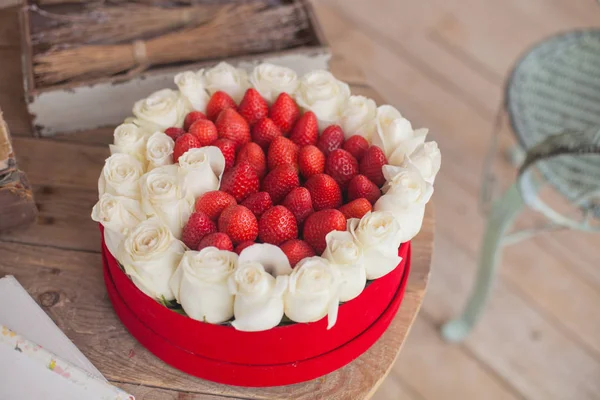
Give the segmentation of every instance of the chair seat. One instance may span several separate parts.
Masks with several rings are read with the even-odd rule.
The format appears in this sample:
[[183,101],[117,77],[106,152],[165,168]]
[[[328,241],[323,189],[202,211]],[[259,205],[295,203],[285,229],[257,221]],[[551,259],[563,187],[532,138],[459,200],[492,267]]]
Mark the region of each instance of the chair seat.
[[[506,106],[514,133],[526,151],[548,137],[568,130],[585,132],[600,127],[600,30],[585,30],[558,35],[538,44],[519,61],[508,81],[506,91]],[[600,194],[600,157],[585,155],[566,155],[553,159],[540,161],[537,165],[546,180],[570,201],[586,208],[591,206],[580,201],[586,197]],[[595,214],[600,213],[600,209],[592,207]]]

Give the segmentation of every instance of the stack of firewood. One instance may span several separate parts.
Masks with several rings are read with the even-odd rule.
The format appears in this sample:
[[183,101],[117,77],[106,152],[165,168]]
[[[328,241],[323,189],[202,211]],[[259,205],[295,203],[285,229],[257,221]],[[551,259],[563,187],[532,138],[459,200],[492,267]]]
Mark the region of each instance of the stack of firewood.
[[66,82],[78,81],[121,74],[134,74],[154,66],[216,59],[292,48],[306,44],[312,39],[309,29],[310,24],[302,0],[289,0],[205,1],[183,0],[179,1],[151,0],[130,1],[116,0],[83,4],[55,5],[68,0],[38,0],[38,4],[29,7],[34,79],[37,87],[44,87]]

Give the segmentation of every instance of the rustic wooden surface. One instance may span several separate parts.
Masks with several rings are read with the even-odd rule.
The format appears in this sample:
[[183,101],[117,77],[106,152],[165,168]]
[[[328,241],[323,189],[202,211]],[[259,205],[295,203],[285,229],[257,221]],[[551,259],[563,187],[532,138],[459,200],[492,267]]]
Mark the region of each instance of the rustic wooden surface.
[[2,112],[0,109],[0,232],[32,223],[36,219],[37,211],[34,201],[31,187],[28,182],[26,175],[18,169],[10,135],[8,127],[3,118]]
[[[67,335],[110,381],[142,399],[207,399],[226,398],[257,399],[359,399],[371,397],[392,367],[420,307],[429,275],[433,240],[433,208],[428,208],[422,232],[413,242],[412,271],[400,311],[383,337],[366,353],[347,366],[329,375],[306,383],[282,387],[254,389],[225,386],[194,378],[166,365],[143,348],[127,332],[113,312],[103,284],[97,225],[90,218],[91,209],[97,198],[97,178],[105,159],[109,154],[106,144],[110,141],[112,130],[104,129],[50,139],[29,138],[24,128],[13,141],[20,163],[32,182],[40,212],[38,223],[27,229],[0,234],[0,275],[13,274]],[[331,66],[339,76],[352,84],[353,91],[382,100],[366,82],[361,72],[341,58],[335,58]],[[4,58],[1,62],[10,64],[8,69],[0,68],[0,87],[12,88],[8,83],[17,69],[18,52],[4,52],[13,58]],[[13,90],[0,92],[0,104],[11,103],[17,112],[23,105],[18,100],[24,95],[13,86]],[[15,118],[15,125],[22,127],[27,125]],[[10,43],[0,50],[10,49]],[[0,22],[4,13],[0,11]]]
[[[443,155],[442,169],[436,183],[436,235],[432,274],[423,306],[395,365],[374,396],[373,400],[564,400],[597,400],[600,396],[600,316],[596,309],[600,301],[599,236],[566,231],[542,236],[506,249],[495,291],[483,319],[466,342],[460,345],[449,345],[440,340],[438,326],[460,310],[472,284],[484,220],[477,207],[480,173],[497,107],[501,101],[503,81],[515,59],[532,44],[554,33],[600,25],[600,8],[595,0],[424,0],[411,2],[392,0],[319,0],[318,15],[335,55],[366,74],[368,84],[410,119],[415,126],[427,126],[431,129],[430,138],[439,142]],[[45,186],[38,180],[35,189],[39,201],[41,195],[48,214],[56,224],[65,227],[70,217],[88,221],[77,208],[90,208],[79,190],[66,185]],[[4,66],[4,52],[13,52],[18,58],[18,51],[6,46],[6,39],[16,35],[0,12],[0,69],[10,69],[13,79],[0,82],[0,93],[7,88],[21,85],[18,64]],[[8,114],[7,104],[13,108],[12,136],[27,134],[26,119],[17,116],[25,110],[14,97],[0,97],[0,104]],[[166,393],[150,390],[147,399],[187,398],[174,392]],[[515,170],[507,161],[498,159],[501,171],[507,179],[514,179]],[[31,232],[12,240],[43,240],[44,234]],[[523,220],[524,226],[541,220],[529,212]],[[355,83],[363,81],[345,69],[343,78]],[[49,203],[52,190],[59,192],[60,203]],[[68,230],[63,229],[63,242],[68,243]],[[509,135],[503,137],[503,146],[511,143]],[[59,140],[83,140],[67,136]],[[81,235],[96,233],[83,229]]]
[[[566,1],[562,0],[426,0],[407,2],[388,0],[321,0],[318,14],[332,49],[366,72],[368,83],[416,125],[430,127],[430,139],[438,141],[443,154],[442,168],[436,182],[436,236],[432,277],[422,309],[398,361],[376,395],[376,400],[501,399],[521,400],[600,399],[600,314],[595,311],[600,300],[599,236],[567,231],[544,235],[506,249],[495,291],[481,322],[464,344],[450,346],[439,339],[438,326],[461,310],[472,284],[485,220],[477,206],[482,167],[496,110],[501,102],[504,78],[517,58],[530,46],[550,35],[574,29],[600,26],[600,7],[595,0]],[[498,166],[507,183],[515,178],[515,168],[498,156]],[[528,211],[520,221],[524,227],[542,223],[543,219]],[[503,149],[512,142],[511,135],[504,135]]]

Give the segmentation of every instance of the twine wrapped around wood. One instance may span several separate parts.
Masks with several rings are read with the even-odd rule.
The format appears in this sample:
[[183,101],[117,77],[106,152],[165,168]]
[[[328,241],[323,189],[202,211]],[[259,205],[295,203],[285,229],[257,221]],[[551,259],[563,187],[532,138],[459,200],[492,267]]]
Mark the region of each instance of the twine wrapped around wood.
[[114,75],[132,70],[136,72],[149,66],[162,65],[172,63],[212,59],[284,49],[304,44],[310,41],[310,35],[307,34],[308,18],[303,7],[299,3],[275,7],[266,7],[261,1],[251,3],[223,5],[212,19],[203,25],[167,34],[145,41],[137,41],[133,44],[109,45],[88,45],[75,48],[51,51],[34,57],[34,73],[37,84],[44,86],[66,81],[87,79]]
[[32,24],[31,44],[37,46],[51,46],[91,44],[116,44],[142,38],[144,39],[187,27],[198,26],[210,20],[221,7],[217,5],[198,5],[167,8],[142,4],[131,3],[118,6],[89,5],[78,8],[76,12],[64,13],[58,13],[42,9],[35,5],[29,7],[30,13],[39,17],[43,23]]

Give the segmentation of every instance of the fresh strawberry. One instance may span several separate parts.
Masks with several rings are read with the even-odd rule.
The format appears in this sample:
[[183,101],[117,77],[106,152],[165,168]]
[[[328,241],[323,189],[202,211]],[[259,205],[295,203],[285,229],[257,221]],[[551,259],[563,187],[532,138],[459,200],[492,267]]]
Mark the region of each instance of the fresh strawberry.
[[290,165],[297,166],[298,162],[298,146],[288,139],[282,136],[279,136],[274,139],[269,147],[267,154],[267,161],[269,170],[272,170],[281,165]]
[[236,143],[229,139],[225,139],[218,139],[211,145],[218,147],[221,151],[225,159],[225,171],[228,171],[234,165],[236,156]]
[[257,90],[253,88],[249,88],[246,92],[238,107],[238,111],[246,120],[251,127],[257,122],[267,116],[268,112],[268,104],[262,97]]
[[188,132],[194,135],[199,139],[201,146],[209,146],[217,140],[218,136],[217,130],[215,125],[212,121],[205,119],[200,119],[195,122],[191,125]]
[[292,268],[300,261],[305,258],[315,256],[314,250],[309,244],[302,240],[298,239],[292,239],[283,243],[279,246],[284,253],[287,257],[289,261]]
[[251,241],[244,241],[237,245],[234,250],[238,255],[246,248],[250,246],[255,244],[257,242]]
[[230,206],[238,204],[232,195],[220,190],[206,192],[196,199],[195,206],[195,211],[205,213],[212,221],[217,221],[222,211]]
[[281,204],[293,213],[299,226],[302,224],[308,216],[314,212],[310,192],[305,187],[296,187],[290,191]]
[[313,176],[307,180],[304,186],[307,188],[311,195],[313,206],[316,211],[333,208],[338,208],[342,203],[342,194],[338,185],[331,176],[324,174],[319,174]]
[[228,108],[236,109],[236,103],[226,92],[218,91],[213,94],[208,103],[206,109],[206,115],[208,119],[212,121],[216,121],[220,113],[224,110]]
[[184,121],[184,125],[183,129],[188,132],[190,128],[193,123],[199,120],[206,119],[207,119],[206,115],[203,113],[199,111],[193,111],[189,113],[185,117]]
[[245,119],[233,108],[229,108],[222,111],[217,118],[215,124],[218,132],[219,138],[224,138],[233,140],[236,144],[237,148],[251,141],[251,139],[249,126]]
[[298,156],[298,160],[299,170],[303,177],[307,179],[312,176],[318,174],[323,173],[325,168],[325,156],[316,146],[312,145],[308,145],[303,147],[299,150]]
[[265,155],[261,147],[257,144],[253,142],[249,142],[242,147],[237,155],[236,164],[244,162],[248,162],[255,170],[261,180],[265,175],[267,170],[266,159]]
[[288,240],[297,238],[298,234],[298,227],[294,215],[286,208],[282,206],[276,206],[264,212],[259,221],[259,239],[263,242],[278,245]]
[[254,241],[258,235],[258,224],[255,216],[247,207],[240,205],[235,205],[229,207],[222,212],[218,222],[218,230],[228,235],[232,242],[236,245],[244,241]]
[[317,147],[327,156],[331,151],[341,148],[344,142],[344,133],[342,129],[339,125],[330,125],[323,131],[317,143]]
[[231,239],[224,233],[220,232],[216,232],[207,235],[201,240],[196,250],[200,250],[207,247],[215,247],[221,250],[233,251],[233,245]]
[[380,188],[385,183],[385,179],[383,175],[382,168],[387,162],[385,155],[379,147],[375,146],[370,146],[367,150],[360,163],[359,169],[360,173],[364,175],[376,185]]
[[252,140],[260,146],[266,151],[268,150],[269,146],[273,140],[275,138],[282,135],[281,131],[275,123],[269,118],[263,118],[254,125],[252,129]]
[[352,178],[358,174],[359,165],[355,158],[348,152],[342,149],[337,149],[332,151],[327,158],[325,166],[325,173],[331,176],[338,184],[342,190],[345,190]]
[[373,206],[382,194],[379,188],[365,176],[359,174],[354,177],[350,182],[348,186],[348,192],[347,190],[348,200],[351,201],[360,198],[366,198]]
[[367,150],[369,146],[368,141],[363,137],[359,135],[353,135],[345,141],[343,145],[343,149],[347,151],[354,156],[356,160],[360,162]]
[[175,127],[171,127],[166,129],[164,133],[170,137],[175,141],[181,136],[187,132],[184,129]]
[[368,212],[372,211],[372,206],[370,202],[365,198],[359,198],[341,206],[339,210],[347,219],[354,218],[361,218]]
[[260,181],[255,171],[246,161],[235,166],[230,170],[224,174],[221,183],[220,189],[232,195],[238,203],[242,201],[251,194],[259,191]]
[[322,254],[326,247],[326,235],[333,230],[346,231],[346,219],[340,211],[333,209],[326,209],[324,210],[318,211],[310,215],[305,222],[303,232],[303,237],[306,242],[311,245],[317,254]]
[[174,162],[178,162],[179,157],[192,148],[197,148],[201,147],[200,141],[194,134],[186,133],[178,138],[175,142],[173,153],[173,158]]
[[258,218],[267,210],[273,206],[273,204],[270,195],[266,192],[257,192],[247,197],[242,203],[242,205],[248,208]]
[[183,229],[181,239],[188,248],[192,249],[196,249],[202,238],[206,235],[217,231],[217,228],[215,224],[205,212],[193,212]]
[[300,117],[294,126],[289,137],[291,140],[299,146],[312,145],[316,145],[319,137],[318,122],[315,114],[311,111],[307,111]]
[[286,164],[280,166],[269,172],[262,182],[262,191],[268,192],[274,204],[279,204],[292,189],[299,186],[299,178],[296,169],[291,164]]
[[282,134],[286,134],[291,130],[299,115],[300,111],[298,107],[290,95],[284,92],[280,94],[272,105],[269,111],[269,117],[279,128]]

